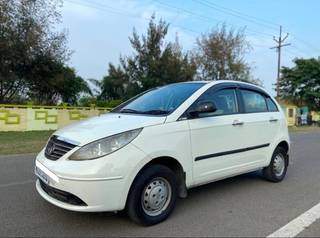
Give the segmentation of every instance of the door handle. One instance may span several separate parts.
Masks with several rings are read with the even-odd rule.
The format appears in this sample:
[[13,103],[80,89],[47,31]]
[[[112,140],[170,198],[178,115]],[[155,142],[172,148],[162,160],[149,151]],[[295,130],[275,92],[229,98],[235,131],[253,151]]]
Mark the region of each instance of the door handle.
[[269,122],[277,122],[278,120],[279,119],[271,118],[270,117]]
[[242,125],[245,123],[243,122],[238,120],[234,120],[232,124],[234,126]]

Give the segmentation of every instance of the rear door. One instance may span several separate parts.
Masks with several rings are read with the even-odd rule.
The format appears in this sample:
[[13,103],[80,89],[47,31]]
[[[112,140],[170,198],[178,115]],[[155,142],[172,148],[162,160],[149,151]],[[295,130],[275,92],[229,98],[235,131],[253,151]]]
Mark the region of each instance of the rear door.
[[269,155],[268,150],[271,145],[273,138],[277,132],[277,126],[279,122],[279,115],[275,112],[269,112],[268,107],[268,100],[270,109],[271,109],[271,105],[267,95],[260,91],[253,88],[240,88],[239,92],[241,96],[242,118],[244,125],[246,125],[246,138],[247,144],[250,150],[248,154],[257,165],[264,165],[268,155]]

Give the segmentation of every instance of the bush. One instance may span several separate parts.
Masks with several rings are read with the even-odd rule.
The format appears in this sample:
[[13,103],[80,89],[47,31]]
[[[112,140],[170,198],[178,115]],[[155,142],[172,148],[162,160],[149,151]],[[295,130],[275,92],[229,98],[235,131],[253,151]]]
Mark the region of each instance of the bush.
[[94,105],[98,107],[114,108],[115,107],[121,104],[123,101],[119,99],[117,100],[106,101],[102,100],[98,100],[94,97],[81,97],[79,101],[79,106],[88,107]]
[[117,99],[119,100],[112,100],[108,102],[108,106],[106,106],[112,108],[116,107],[122,103],[124,101]]

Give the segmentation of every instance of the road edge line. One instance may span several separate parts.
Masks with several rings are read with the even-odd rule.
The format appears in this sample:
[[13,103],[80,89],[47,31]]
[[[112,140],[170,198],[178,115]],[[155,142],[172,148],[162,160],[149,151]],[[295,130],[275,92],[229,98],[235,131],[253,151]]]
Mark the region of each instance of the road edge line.
[[313,207],[296,218],[294,219],[284,226],[267,236],[267,238],[278,237],[294,237],[296,236],[307,228],[320,218],[320,203],[319,203]]

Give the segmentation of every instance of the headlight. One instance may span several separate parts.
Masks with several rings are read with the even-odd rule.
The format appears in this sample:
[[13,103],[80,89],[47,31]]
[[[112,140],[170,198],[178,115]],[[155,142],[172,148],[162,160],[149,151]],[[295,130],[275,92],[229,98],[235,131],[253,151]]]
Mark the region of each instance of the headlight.
[[138,136],[142,129],[143,128],[138,128],[140,129],[137,129],[125,132],[111,136],[92,142],[82,147],[73,153],[69,158],[71,160],[89,160],[98,158],[112,153],[128,144],[134,139]]

